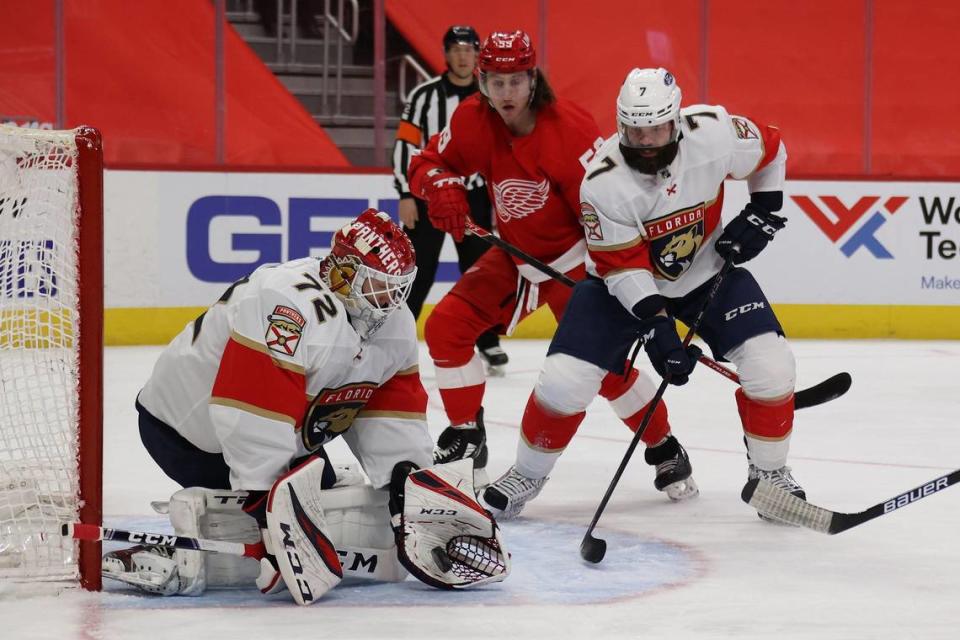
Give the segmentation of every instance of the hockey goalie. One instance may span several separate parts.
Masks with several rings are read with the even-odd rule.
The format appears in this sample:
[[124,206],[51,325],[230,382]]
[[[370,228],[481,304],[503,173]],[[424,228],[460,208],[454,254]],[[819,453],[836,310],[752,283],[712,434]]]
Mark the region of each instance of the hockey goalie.
[[[413,248],[403,231],[384,213],[370,208],[335,234],[329,256],[262,266],[230,287],[212,307],[185,328],[161,354],[151,376],[137,398],[141,441],[158,466],[183,488],[155,509],[167,513],[177,535],[264,544],[265,555],[259,559],[149,546],[110,552],[103,557],[103,574],[157,595],[198,595],[212,587],[256,584],[265,594],[287,589],[298,604],[312,604],[346,577],[400,582],[409,573],[438,588],[463,588],[505,579],[511,567],[494,518],[475,501],[473,470],[484,462],[475,456],[430,468],[434,449],[425,421],[427,396],[419,377],[415,321],[404,303],[416,272]],[[342,435],[371,483],[365,484],[359,471],[331,466],[323,445]]]

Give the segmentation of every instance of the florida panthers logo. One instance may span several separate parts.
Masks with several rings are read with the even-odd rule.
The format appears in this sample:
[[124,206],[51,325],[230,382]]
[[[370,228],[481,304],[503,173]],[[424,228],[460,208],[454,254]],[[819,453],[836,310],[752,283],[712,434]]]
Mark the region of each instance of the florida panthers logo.
[[505,222],[511,219],[519,219],[524,218],[541,209],[549,198],[549,183],[546,178],[539,182],[517,179],[508,179],[501,182],[493,182],[493,188],[498,218]]
[[676,280],[689,268],[702,244],[704,236],[704,218],[705,208],[702,204],[693,208],[673,213],[661,218],[647,222],[645,228],[649,240],[652,261],[659,275],[669,280]]
[[378,386],[373,383],[352,383],[333,389],[323,389],[312,401],[308,407],[300,435],[305,448],[309,451],[313,451],[349,429],[357,415],[361,411]]

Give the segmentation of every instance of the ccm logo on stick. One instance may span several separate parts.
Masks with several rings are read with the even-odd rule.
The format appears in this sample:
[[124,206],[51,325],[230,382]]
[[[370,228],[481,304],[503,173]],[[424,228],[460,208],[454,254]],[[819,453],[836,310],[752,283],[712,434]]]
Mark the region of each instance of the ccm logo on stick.
[[177,536],[173,535],[164,535],[141,533],[132,533],[128,536],[128,540],[132,542],[140,542],[151,545],[172,546],[177,542]]

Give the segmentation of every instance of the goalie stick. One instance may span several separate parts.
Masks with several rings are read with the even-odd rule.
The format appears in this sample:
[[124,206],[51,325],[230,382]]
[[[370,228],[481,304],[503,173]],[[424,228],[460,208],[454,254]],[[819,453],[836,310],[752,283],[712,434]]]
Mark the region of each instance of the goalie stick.
[[101,527],[95,525],[79,523],[63,523],[61,527],[61,535],[84,541],[99,541],[103,540],[127,542],[149,546],[216,552],[259,559],[266,556],[265,545],[261,542],[251,544],[189,537],[172,534],[139,532]]
[[837,534],[889,513],[949,487],[960,481],[960,468],[870,507],[862,511],[853,513],[835,512],[807,502],[763,480],[753,479],[747,482],[741,494],[742,499],[759,511],[788,523],[831,535]]
[[[131,531],[115,529],[80,523],[61,523],[61,535],[83,541],[99,541],[104,540],[133,543],[141,545],[212,552],[252,558],[258,560],[268,555],[263,542],[247,543],[189,537],[172,534]],[[407,576],[394,561],[386,562],[383,553],[390,550],[359,547],[342,544],[337,544],[337,553],[340,557],[343,570],[346,577],[384,582],[394,582],[401,581]]]
[[[841,372],[809,388],[796,391],[794,401],[795,409],[802,409],[822,404],[833,400],[845,394],[853,383],[849,373]],[[468,220],[466,225],[469,232],[525,262],[536,269],[570,287],[575,286],[576,282],[567,276],[472,222]],[[698,360],[709,368],[719,373],[735,383],[739,384],[740,380],[737,373],[705,355],[701,355]]]

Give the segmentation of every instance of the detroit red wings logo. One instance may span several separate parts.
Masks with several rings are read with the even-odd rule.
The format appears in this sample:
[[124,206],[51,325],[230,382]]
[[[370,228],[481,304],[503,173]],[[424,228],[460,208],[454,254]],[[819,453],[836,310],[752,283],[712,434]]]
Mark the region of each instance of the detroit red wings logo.
[[505,222],[511,219],[520,219],[526,217],[542,208],[549,196],[549,181],[545,179],[538,183],[530,180],[508,179],[500,182],[494,182],[493,187],[498,218]]

